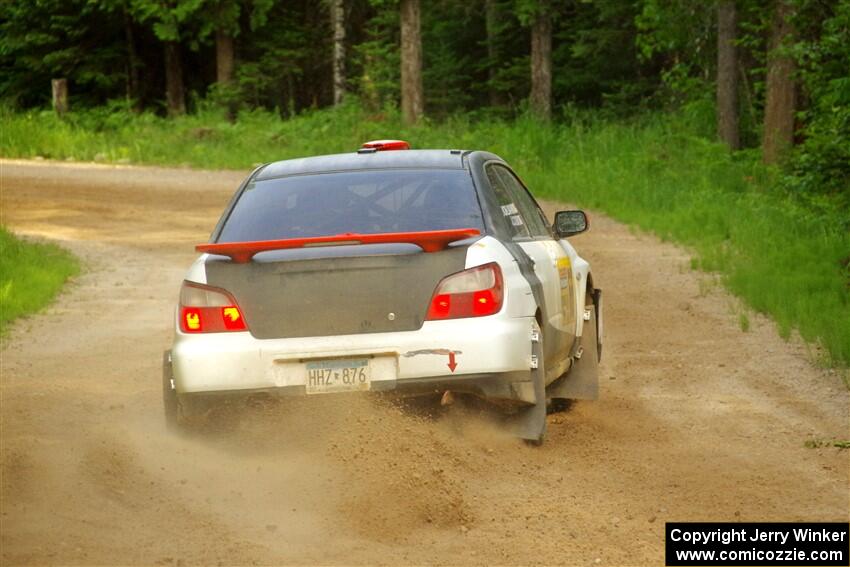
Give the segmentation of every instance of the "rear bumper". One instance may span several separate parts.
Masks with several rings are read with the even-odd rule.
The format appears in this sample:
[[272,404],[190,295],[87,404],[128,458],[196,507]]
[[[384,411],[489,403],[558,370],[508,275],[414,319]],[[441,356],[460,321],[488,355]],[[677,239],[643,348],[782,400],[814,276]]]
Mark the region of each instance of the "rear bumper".
[[[371,390],[419,393],[447,390],[465,391],[489,397],[535,402],[530,380],[532,317],[512,318],[500,314],[482,318],[427,322],[418,331],[284,339],[256,339],[249,333],[221,333],[190,335],[177,331],[172,351],[172,362],[176,388],[179,394],[218,393],[248,393],[260,391],[297,395],[305,393],[304,372],[299,370],[305,360],[347,357],[370,357],[373,362]],[[451,373],[448,352],[453,352],[457,367]]]
[[[404,396],[412,396],[443,393],[447,390],[454,392],[474,394],[489,399],[507,400],[532,404],[535,402],[533,388],[528,371],[503,373],[459,375],[449,375],[425,378],[414,378],[402,380],[389,380],[374,382],[369,393],[392,393]],[[215,403],[223,400],[236,401],[248,399],[254,396],[286,397],[307,395],[305,386],[287,386],[285,387],[239,390],[192,392],[180,394],[181,398],[203,402]]]

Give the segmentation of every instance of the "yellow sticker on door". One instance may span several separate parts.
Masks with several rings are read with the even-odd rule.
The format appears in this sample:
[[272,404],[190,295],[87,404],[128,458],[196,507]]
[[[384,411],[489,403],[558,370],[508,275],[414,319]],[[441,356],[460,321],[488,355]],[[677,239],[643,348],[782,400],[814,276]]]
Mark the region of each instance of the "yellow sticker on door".
[[573,277],[571,267],[571,263],[569,257],[563,257],[558,259],[556,263],[559,275],[563,308],[566,321],[575,321],[575,310],[573,281]]
[[571,263],[569,257],[562,257],[557,260],[557,266],[559,274],[561,289],[570,287],[572,277],[571,268]]

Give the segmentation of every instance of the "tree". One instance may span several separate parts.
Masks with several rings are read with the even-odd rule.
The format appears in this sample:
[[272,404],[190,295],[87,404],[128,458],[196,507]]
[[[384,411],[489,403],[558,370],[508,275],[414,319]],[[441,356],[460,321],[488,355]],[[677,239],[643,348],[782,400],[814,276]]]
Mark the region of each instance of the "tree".
[[124,27],[126,46],[127,44],[127,64],[126,97],[131,104],[134,111],[141,111],[141,95],[140,63],[137,51],[136,44],[133,21],[131,16],[125,4],[122,8],[122,16]]
[[235,62],[234,45],[234,38],[232,33],[225,27],[218,27],[215,32],[216,58],[216,82],[220,85],[228,85],[232,83],[234,75]]
[[736,40],[737,17],[735,0],[722,0],[718,3],[717,12],[718,22],[717,45],[717,72],[716,87],[717,109],[717,125],[719,138],[732,150],[740,149],[740,144],[738,118],[738,70]]
[[[219,102],[223,104],[227,118],[231,121],[235,119],[238,105],[233,87],[235,66],[235,56],[234,39],[239,31],[240,4],[233,0],[219,0],[210,10],[211,20],[209,24],[214,30],[214,35],[216,70],[216,82],[213,86],[215,94]],[[201,35],[206,35],[208,27],[201,29]]]
[[235,39],[240,30],[240,18],[243,8],[250,8],[250,29],[255,30],[266,22],[266,15],[273,5],[273,0],[254,0],[250,2],[242,0],[214,0],[210,10],[198,14],[202,24],[198,35],[200,40],[206,39],[211,27],[214,31],[214,38],[216,50],[216,81],[219,86],[228,86],[233,82],[235,69]]
[[765,111],[762,146],[763,162],[770,164],[777,163],[785,152],[793,146],[794,136],[794,125],[796,106],[796,86],[794,76],[797,64],[788,52],[788,46],[795,35],[790,19],[794,13],[790,0],[777,0],[775,7],[771,28],[771,37],[769,45]]
[[163,44],[165,70],[167,111],[170,116],[174,116],[184,114],[186,110],[181,48],[181,28],[184,22],[191,21],[203,5],[203,0],[176,0],[166,3],[155,0],[131,0],[131,9],[141,22],[151,21],[154,34]]
[[552,99],[552,21],[549,0],[539,0],[531,25],[531,82],[530,105],[533,112],[542,119],[547,120],[551,119]]
[[345,44],[346,29],[345,28],[345,0],[330,0],[330,13],[333,32],[333,96],[334,104],[337,105],[342,102],[346,89],[346,72],[345,59],[346,55]]
[[185,114],[186,110],[185,99],[185,91],[183,79],[183,74],[179,41],[163,41],[164,51],[165,72],[166,84],[166,97],[167,109],[169,116],[176,116]]
[[421,119],[424,113],[424,101],[422,81],[422,54],[420,5],[419,0],[401,0],[400,7],[401,55],[401,99],[402,113],[406,123],[412,124]]
[[485,0],[485,23],[487,38],[487,47],[488,63],[487,67],[488,75],[488,81],[489,101],[491,106],[501,106],[504,102],[501,91],[495,88],[496,77],[496,73],[499,57],[498,41],[497,40],[500,29],[500,15],[499,6],[496,0]]
[[247,10],[250,17],[250,27],[253,32],[266,23],[266,15],[273,5],[273,0],[208,0],[207,9],[200,12],[193,19],[199,27],[196,35],[198,43],[204,42],[212,33],[215,47],[216,79],[210,90],[213,97],[224,109],[227,117],[231,121],[235,120],[242,95],[240,87],[236,80],[236,57],[235,42],[240,30],[243,10]]

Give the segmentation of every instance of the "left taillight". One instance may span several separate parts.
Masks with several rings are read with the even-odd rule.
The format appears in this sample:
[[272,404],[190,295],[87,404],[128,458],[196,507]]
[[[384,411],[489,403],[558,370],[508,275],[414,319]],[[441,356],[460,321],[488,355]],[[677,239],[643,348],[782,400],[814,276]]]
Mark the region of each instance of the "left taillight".
[[486,316],[495,314],[501,310],[503,302],[503,280],[501,270],[497,263],[490,263],[448,276],[439,283],[432,298],[427,315],[427,320],[436,320]]
[[179,321],[180,329],[186,333],[202,333],[243,331],[247,330],[247,324],[242,313],[233,297],[225,290],[192,282],[184,281],[180,292]]

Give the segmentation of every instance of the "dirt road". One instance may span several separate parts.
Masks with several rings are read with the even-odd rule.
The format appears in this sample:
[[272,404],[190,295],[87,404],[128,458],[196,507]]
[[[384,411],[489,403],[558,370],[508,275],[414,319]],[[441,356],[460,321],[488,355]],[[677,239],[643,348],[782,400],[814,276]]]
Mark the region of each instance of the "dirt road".
[[170,342],[173,304],[195,243],[204,241],[243,174],[4,161],[2,167],[2,222],[21,233],[58,240],[85,260],[88,269],[45,314],[20,322],[3,342],[1,395],[2,564],[490,564],[661,565],[664,521],[848,521],[850,450],[804,448],[805,440],[848,438],[849,395],[837,374],[813,367],[803,346],[778,339],[773,325],[755,316],[749,333],[739,330],[735,302],[706,277],[691,273],[685,252],[595,215],[591,232],[574,240],[591,262],[606,299],[606,337],[600,401],[574,404],[568,412],[550,416],[548,443],[535,449],[503,436],[486,423],[453,415],[433,423],[360,398],[326,398],[255,411],[233,429],[212,430],[204,437],[184,439],[166,433],[160,410],[160,355]]

